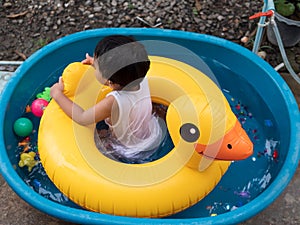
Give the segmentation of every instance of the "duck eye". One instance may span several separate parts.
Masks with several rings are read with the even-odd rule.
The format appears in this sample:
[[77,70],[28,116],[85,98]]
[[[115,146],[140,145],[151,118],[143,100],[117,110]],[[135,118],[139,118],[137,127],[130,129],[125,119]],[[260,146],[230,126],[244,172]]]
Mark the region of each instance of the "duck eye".
[[187,124],[183,124],[180,129],[180,134],[183,139],[188,142],[194,142],[198,139],[200,135],[200,131],[199,130],[195,125],[190,123],[185,123]]

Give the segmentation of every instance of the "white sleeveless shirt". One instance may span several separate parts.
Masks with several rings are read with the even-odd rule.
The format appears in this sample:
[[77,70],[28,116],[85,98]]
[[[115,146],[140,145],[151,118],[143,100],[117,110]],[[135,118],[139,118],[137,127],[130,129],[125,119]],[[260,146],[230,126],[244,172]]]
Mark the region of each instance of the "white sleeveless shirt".
[[152,106],[147,78],[144,78],[140,84],[140,88],[136,91],[131,91],[123,90],[110,92],[107,96],[112,95],[115,99],[115,100],[118,105],[118,120],[113,124],[108,124],[114,135],[123,146],[115,147],[115,150],[126,158],[132,158],[148,156],[154,152],[160,144],[163,134],[157,118],[152,113]]

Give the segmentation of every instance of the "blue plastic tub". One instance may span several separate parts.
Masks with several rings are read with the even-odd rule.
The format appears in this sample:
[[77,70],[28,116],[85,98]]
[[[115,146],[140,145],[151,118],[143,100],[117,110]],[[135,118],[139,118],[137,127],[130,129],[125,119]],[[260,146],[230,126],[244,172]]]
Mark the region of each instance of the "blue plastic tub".
[[[1,96],[1,110],[0,121],[2,129],[0,135],[1,139],[0,166],[2,175],[15,192],[23,199],[36,208],[52,216],[65,220],[82,224],[230,224],[234,224],[248,219],[263,210],[277,198],[289,183],[297,167],[299,160],[300,121],[298,106],[288,86],[274,69],[267,63],[247,49],[226,40],[206,35],[179,31],[155,29],[125,28],[111,28],[86,31],[67,36],[51,43],[35,53],[19,67],[14,76],[8,83]],[[150,55],[157,55],[171,58],[185,62],[201,70],[211,77],[220,86],[237,116],[248,133],[254,144],[254,154],[246,160],[233,163],[216,188],[204,199],[194,206],[168,218],[155,219],[133,218],[108,215],[86,211],[63,197],[55,199],[46,189],[56,191],[54,185],[44,177],[32,177],[25,168],[18,167],[19,155],[16,149],[19,141],[12,129],[14,121],[24,114],[25,108],[44,87],[54,83],[66,65],[74,61],[81,61],[85,56],[86,51],[92,54],[97,42],[103,37],[112,34],[132,35],[137,39],[143,41]],[[36,130],[39,123],[38,119],[32,117]]]

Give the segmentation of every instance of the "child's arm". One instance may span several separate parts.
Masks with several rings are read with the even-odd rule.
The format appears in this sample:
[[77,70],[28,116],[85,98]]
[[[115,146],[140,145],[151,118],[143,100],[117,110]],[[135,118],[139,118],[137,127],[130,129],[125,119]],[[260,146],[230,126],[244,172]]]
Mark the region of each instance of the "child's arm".
[[60,78],[58,83],[54,84],[51,88],[51,95],[52,97],[67,115],[80,125],[88,125],[105,119],[106,118],[110,117],[111,113],[111,109],[114,101],[114,97],[113,96],[109,96],[105,98],[94,106],[86,110],[83,110],[80,106],[76,104],[71,100],[67,97],[65,96],[63,92],[64,86],[62,79],[63,78]]

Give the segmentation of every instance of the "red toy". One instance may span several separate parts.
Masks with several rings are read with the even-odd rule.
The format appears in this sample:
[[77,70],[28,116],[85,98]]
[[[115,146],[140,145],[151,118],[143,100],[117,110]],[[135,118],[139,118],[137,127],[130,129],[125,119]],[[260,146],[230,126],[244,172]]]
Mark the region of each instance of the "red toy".
[[38,117],[41,117],[43,114],[44,110],[48,104],[48,101],[44,100],[46,99],[39,98],[35,100],[34,100],[31,105],[31,110],[34,115]]

